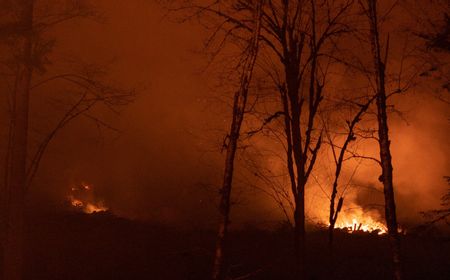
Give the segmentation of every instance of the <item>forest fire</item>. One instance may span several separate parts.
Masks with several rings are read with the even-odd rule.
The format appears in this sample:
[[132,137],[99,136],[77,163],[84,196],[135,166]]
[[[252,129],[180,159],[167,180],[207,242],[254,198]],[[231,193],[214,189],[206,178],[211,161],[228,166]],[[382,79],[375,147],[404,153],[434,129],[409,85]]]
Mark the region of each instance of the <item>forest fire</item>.
[[90,214],[98,212],[103,212],[108,210],[108,207],[105,206],[103,201],[99,200],[99,201],[96,200],[91,186],[83,183],[78,187],[72,187],[70,195],[66,196],[71,207],[77,210],[81,211],[85,213]]
[[52,0],[0,0],[0,280],[64,279],[212,279],[306,279],[361,280],[450,279],[450,32],[450,0],[324,0],[320,1],[270,0],[168,0],[164,1]]
[[387,234],[387,228],[385,224],[380,221],[381,217],[375,218],[373,215],[379,216],[378,213],[371,213],[373,212],[366,213],[359,209],[355,209],[351,208],[353,209],[347,211],[340,214],[336,223],[335,226],[336,229],[340,229],[348,232],[349,233],[365,232],[370,233],[377,233],[378,235]]
[[352,217],[350,216],[343,219],[335,225],[335,228],[341,229],[345,230],[350,233],[361,232],[368,232],[370,233],[375,232],[380,235],[387,233],[387,228],[383,223],[375,221],[370,217],[363,217],[365,216],[357,217],[358,216]]

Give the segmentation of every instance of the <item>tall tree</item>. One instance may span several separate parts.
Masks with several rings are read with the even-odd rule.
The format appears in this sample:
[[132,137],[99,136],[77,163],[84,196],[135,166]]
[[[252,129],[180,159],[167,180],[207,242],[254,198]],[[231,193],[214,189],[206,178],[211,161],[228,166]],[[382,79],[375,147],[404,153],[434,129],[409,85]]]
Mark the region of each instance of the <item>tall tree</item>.
[[394,192],[392,159],[391,155],[390,146],[389,131],[387,113],[387,98],[385,81],[386,79],[386,61],[389,47],[387,44],[385,52],[387,54],[382,59],[382,48],[380,42],[380,37],[377,6],[377,0],[367,0],[367,4],[366,13],[369,21],[370,29],[369,39],[371,44],[374,73],[374,77],[376,84],[376,100],[378,128],[378,140],[380,152],[380,159],[382,171],[380,178],[384,188],[385,208],[385,217],[388,230],[388,234],[392,252],[392,256],[395,279],[399,280],[402,279],[401,259],[400,250],[400,238],[398,232],[398,228]]
[[33,70],[32,48],[33,46],[33,24],[34,0],[22,0],[18,3],[19,8],[17,21],[21,31],[17,43],[18,54],[19,62],[17,66],[13,95],[13,105],[11,127],[9,164],[7,193],[6,234],[6,241],[4,244],[4,268],[3,275],[6,280],[17,280],[22,279],[23,265],[23,246],[24,224],[24,207],[25,201],[26,179],[28,135],[28,124],[29,102],[31,81]]
[[[336,49],[337,39],[344,33],[348,31],[348,27],[345,23],[346,15],[352,6],[353,1],[311,1],[267,0],[261,12],[261,33],[259,37],[264,54],[260,60],[264,70],[273,82],[277,92],[281,114],[278,112],[273,115],[284,117],[284,138],[286,149],[285,159],[288,172],[291,193],[294,203],[294,235],[295,265],[298,274],[303,274],[304,270],[305,248],[305,189],[316,162],[322,142],[322,128],[319,121],[319,112],[325,93],[325,85],[327,81],[327,72],[332,61],[329,54]],[[215,1],[208,3],[193,1],[188,1],[182,10],[192,10],[194,15],[206,19],[214,18],[217,27],[213,32],[214,36],[218,34],[217,30],[222,30],[225,35],[220,41],[232,40],[242,38],[243,34],[254,34],[254,27],[250,25],[249,15],[253,8],[253,1],[232,0],[234,1]]]
[[222,184],[219,210],[220,212],[220,224],[217,239],[212,277],[212,279],[224,279],[225,274],[224,257],[224,253],[226,249],[226,242],[227,238],[231,205],[231,198],[234,164],[241,128],[245,113],[249,89],[258,52],[261,23],[261,11],[264,0],[260,0],[255,2],[254,13],[254,31],[252,36],[248,41],[248,45],[245,51],[242,65],[239,89],[235,92],[233,106],[231,126],[228,136],[228,143],[226,143],[226,154],[224,175]]
[[[268,45],[278,57],[281,64],[281,75],[274,69],[269,70],[275,84],[279,90],[281,107],[284,117],[284,124],[286,147],[286,161],[294,204],[294,246],[296,262],[296,275],[305,275],[305,223],[305,189],[316,162],[322,143],[322,131],[319,114],[321,105],[326,93],[324,89],[327,81],[327,71],[331,61],[323,58],[332,53],[338,37],[343,33],[347,32],[348,27],[342,22],[353,1],[333,2],[301,1],[282,1],[278,3],[271,1],[270,12],[266,15],[268,35],[274,37],[268,42],[275,42]],[[276,45],[282,46],[277,49]],[[328,45],[332,41],[332,46]]]

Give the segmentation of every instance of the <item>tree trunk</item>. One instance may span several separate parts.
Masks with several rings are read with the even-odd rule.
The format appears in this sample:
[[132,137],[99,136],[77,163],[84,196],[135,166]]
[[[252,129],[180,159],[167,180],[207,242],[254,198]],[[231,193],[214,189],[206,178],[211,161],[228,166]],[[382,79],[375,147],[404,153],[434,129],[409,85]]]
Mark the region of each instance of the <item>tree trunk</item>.
[[333,190],[333,192],[332,196],[330,200],[330,218],[329,220],[330,224],[328,229],[329,237],[329,248],[330,252],[334,252],[333,251],[334,231],[335,225],[339,214],[343,205],[343,202],[344,198],[340,197],[338,201],[338,205],[336,210],[334,210],[334,202],[337,192],[337,186],[336,184],[336,189]]
[[297,277],[304,280],[306,270],[305,267],[306,252],[305,251],[306,247],[305,232],[305,218],[304,195],[304,188],[299,188],[297,199],[295,206],[294,219],[295,217],[294,230],[294,235],[295,257],[295,272]]
[[220,206],[220,223],[217,238],[214,261],[212,275],[212,279],[216,280],[224,278],[225,270],[224,260],[228,231],[229,220],[231,205],[231,195],[235,156],[237,150],[241,127],[244,117],[246,107],[248,92],[258,51],[260,28],[260,21],[262,5],[262,1],[258,1],[255,10],[255,27],[252,38],[250,40],[250,46],[243,68],[240,80],[240,89],[235,93],[233,106],[232,121],[229,135],[228,136],[229,141],[226,145],[227,150],[226,154],[224,176],[221,191]]
[[33,8],[33,0],[21,0],[20,23],[23,27],[24,33],[18,40],[18,49],[20,54],[16,79],[13,97],[14,99],[12,117],[10,161],[7,190],[8,196],[6,218],[7,216],[7,228],[6,241],[4,245],[4,269],[3,274],[5,280],[22,280],[23,266],[24,217],[24,211],[26,191],[26,173],[28,126],[29,101],[30,85],[33,69],[32,62],[32,44]]
[[394,273],[395,279],[399,280],[402,279],[400,248],[400,239],[398,233],[398,228],[396,215],[396,211],[393,182],[393,170],[390,149],[390,143],[388,129],[386,106],[385,75],[385,66],[380,55],[381,51],[379,39],[377,12],[377,0],[368,0],[370,23],[371,44],[375,70],[375,76],[377,88],[377,99],[376,97],[377,111],[378,127],[380,154],[380,158],[382,170],[382,174],[380,178],[383,184],[385,201],[385,216],[388,230],[388,234],[392,252]]

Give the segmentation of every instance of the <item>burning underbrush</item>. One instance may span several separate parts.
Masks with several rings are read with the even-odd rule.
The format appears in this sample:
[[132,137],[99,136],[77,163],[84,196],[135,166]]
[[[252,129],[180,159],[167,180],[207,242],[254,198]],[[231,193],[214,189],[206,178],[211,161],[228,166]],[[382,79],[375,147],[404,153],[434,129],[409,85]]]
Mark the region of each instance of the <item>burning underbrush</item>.
[[376,213],[370,212],[366,213],[360,208],[353,208],[341,213],[340,214],[335,225],[335,229],[340,229],[346,231],[350,233],[365,232],[370,233],[376,233],[380,235],[387,233],[387,228],[385,224],[381,221],[381,217]]
[[96,196],[92,186],[84,183],[83,183],[78,186],[71,187],[70,192],[67,196],[67,200],[68,204],[71,209],[89,214],[99,212],[103,212],[108,210],[103,200],[98,199]]
[[[361,207],[353,204],[346,209],[341,211],[338,216],[337,220],[334,226],[335,230],[351,234],[362,233],[367,233],[381,235],[386,234],[388,230],[384,222],[384,218],[382,216],[378,211],[374,210],[365,210]],[[318,223],[320,228],[328,228],[330,224],[328,223],[327,218],[325,213],[325,217],[321,218],[322,222]]]

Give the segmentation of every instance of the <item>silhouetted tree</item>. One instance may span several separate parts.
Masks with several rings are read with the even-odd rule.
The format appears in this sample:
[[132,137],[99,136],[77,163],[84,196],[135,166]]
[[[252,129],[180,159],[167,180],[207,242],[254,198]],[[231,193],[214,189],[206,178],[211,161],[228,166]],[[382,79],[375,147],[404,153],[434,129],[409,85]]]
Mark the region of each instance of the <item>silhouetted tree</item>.
[[254,25],[252,37],[248,39],[248,44],[247,48],[244,52],[244,57],[242,61],[239,89],[235,92],[233,106],[231,125],[229,133],[227,136],[228,141],[224,143],[226,150],[226,154],[224,175],[222,187],[220,190],[220,203],[219,207],[220,215],[220,224],[217,239],[212,277],[212,279],[224,279],[225,266],[224,265],[224,254],[225,254],[231,204],[231,195],[232,187],[235,156],[237,151],[241,128],[244,117],[248,97],[248,93],[258,52],[260,30],[261,26],[261,13],[263,1],[259,0],[254,3]]
[[450,15],[446,13],[449,11],[444,11],[443,18],[443,23],[438,25],[439,24],[433,24],[434,30],[429,31],[430,33],[421,32],[418,35],[427,41],[427,47],[431,49],[440,50],[450,52]]
[[[327,130],[327,135],[332,152],[335,165],[335,172],[332,185],[332,190],[330,198],[329,217],[329,225],[328,229],[329,237],[329,243],[330,251],[332,251],[333,245],[333,236],[335,225],[344,202],[344,196],[339,197],[338,201],[337,206],[335,206],[338,189],[339,180],[342,170],[345,158],[345,156],[348,151],[349,146],[351,142],[356,140],[355,130],[357,125],[361,120],[362,117],[366,112],[373,101],[374,101],[375,97],[371,97],[365,104],[356,104],[360,108],[353,117],[351,121],[346,121],[347,126],[347,130],[344,142],[342,146],[338,147],[331,138]],[[338,155],[335,148],[341,148]]]
[[382,59],[382,48],[380,44],[379,24],[378,20],[379,16],[377,10],[377,0],[367,0],[367,6],[365,12],[369,21],[370,29],[369,37],[372,49],[372,55],[374,71],[374,79],[376,83],[376,99],[378,127],[378,140],[380,152],[380,159],[382,170],[380,180],[383,184],[385,201],[385,215],[389,239],[391,245],[395,279],[402,280],[402,275],[400,249],[400,240],[398,232],[398,228],[394,192],[392,158],[391,156],[388,123],[387,118],[387,104],[386,83],[386,62],[389,46],[387,45],[385,50],[386,54]]
[[34,1],[30,0],[21,0],[19,4],[17,23],[21,30],[17,40],[18,59],[20,61],[17,66],[13,95],[13,106],[11,122],[9,162],[7,191],[6,224],[6,242],[4,242],[4,254],[3,273],[4,279],[11,280],[22,279],[23,265],[24,212],[26,181],[27,147],[28,145],[28,120],[31,79],[33,71],[33,23]]
[[[354,1],[285,1],[268,0],[262,11],[261,33],[259,37],[266,59],[261,61],[266,73],[272,80],[278,92],[281,115],[276,113],[284,118],[284,127],[286,151],[286,163],[290,183],[290,187],[294,202],[294,245],[297,273],[304,274],[305,244],[305,189],[316,162],[322,143],[322,129],[319,119],[320,107],[325,95],[324,87],[327,81],[327,71],[332,60],[328,55],[336,49],[336,39],[349,30],[349,26],[345,24],[346,15]],[[193,11],[192,15],[208,19],[212,17],[216,19],[218,30],[224,31],[224,36],[221,41],[232,40],[254,32],[254,28],[248,24],[252,21],[248,16],[253,9],[253,1],[237,1],[215,1],[211,3],[188,1],[181,9]]]
[[[421,47],[423,60],[426,67],[420,74],[421,77],[425,77],[432,78],[439,85],[434,90],[440,100],[450,104],[449,94],[450,92],[450,70],[448,60],[450,53],[450,6],[447,1],[436,0],[425,3],[422,1],[413,1],[418,7],[418,11],[413,13],[413,18],[417,23],[415,29],[412,30],[412,34],[422,39],[423,46]],[[428,87],[430,79],[427,79],[427,83]]]

